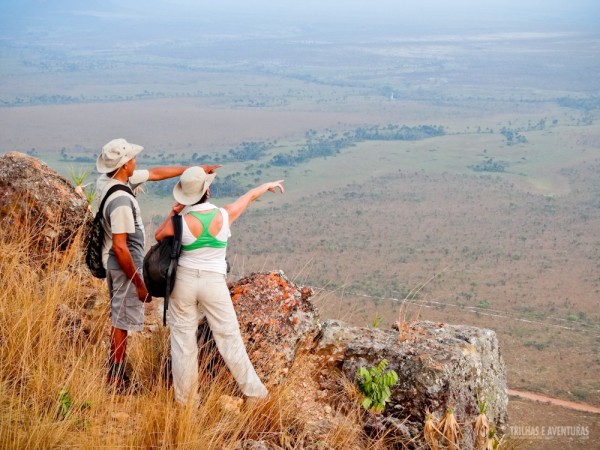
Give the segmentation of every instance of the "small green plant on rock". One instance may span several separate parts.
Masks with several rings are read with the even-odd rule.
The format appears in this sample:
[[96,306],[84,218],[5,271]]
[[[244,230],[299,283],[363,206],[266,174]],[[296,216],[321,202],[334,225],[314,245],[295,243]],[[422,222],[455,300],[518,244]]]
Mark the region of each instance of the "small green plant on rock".
[[71,168],[70,176],[71,180],[75,186],[75,191],[80,195],[86,198],[89,205],[91,205],[96,196],[95,190],[93,187],[87,188],[93,183],[84,184],[87,179],[91,173],[91,171],[82,170],[82,169],[76,172],[74,168]]
[[364,409],[376,413],[380,413],[384,411],[386,403],[390,400],[391,394],[391,388],[398,382],[398,374],[393,370],[384,371],[388,364],[388,360],[384,359],[375,366],[369,368],[361,367],[356,371],[356,381],[360,390],[364,397],[361,403]]
[[373,329],[378,329],[381,324],[382,320],[381,315],[380,317],[378,313],[376,313],[374,318],[370,326]]

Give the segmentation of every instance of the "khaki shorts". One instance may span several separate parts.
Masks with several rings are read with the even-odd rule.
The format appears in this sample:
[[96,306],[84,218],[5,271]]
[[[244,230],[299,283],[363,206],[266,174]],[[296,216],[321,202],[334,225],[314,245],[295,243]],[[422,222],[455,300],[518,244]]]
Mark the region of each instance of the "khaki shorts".
[[111,316],[113,328],[129,331],[142,331],[144,323],[144,303],[138,299],[137,292],[134,284],[128,279],[123,271],[110,268],[107,272],[107,280],[109,292],[111,300]]

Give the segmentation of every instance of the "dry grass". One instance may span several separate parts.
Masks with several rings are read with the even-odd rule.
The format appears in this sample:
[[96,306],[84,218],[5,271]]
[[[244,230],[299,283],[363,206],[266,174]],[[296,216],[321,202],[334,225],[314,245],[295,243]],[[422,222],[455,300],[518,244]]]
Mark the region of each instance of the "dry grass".
[[155,332],[132,335],[128,353],[134,377],[144,387],[140,395],[120,396],[106,388],[105,377],[108,351],[107,316],[103,314],[83,327],[70,313],[81,312],[92,290],[101,298],[106,298],[104,283],[90,277],[80,266],[81,257],[76,247],[66,253],[31,259],[31,241],[25,229],[11,231],[0,238],[0,282],[3,288],[0,294],[0,449],[29,449],[71,447],[86,449],[99,448],[120,448],[141,449],[152,448],[233,449],[243,440],[267,441],[272,448],[299,449],[310,445],[338,449],[381,448],[383,439],[366,437],[363,432],[359,404],[342,412],[335,411],[336,420],[320,434],[311,433],[309,419],[299,416],[294,394],[298,391],[298,382],[292,370],[287,384],[271,388],[269,401],[250,407],[238,401],[239,395],[228,371],[221,366],[214,366],[210,357],[202,361],[200,392],[202,403],[200,408],[190,405],[182,407],[175,404],[165,368],[168,354],[168,330],[162,328]]
[[442,434],[437,425],[437,422],[434,416],[426,410],[426,418],[424,423],[423,432],[424,441],[431,450],[439,450],[439,441]]
[[461,435],[460,427],[452,408],[449,408],[444,416],[440,422],[438,426],[442,433],[444,440],[443,440],[445,444],[449,450],[457,450]]
[[478,405],[480,413],[476,419],[474,425],[475,444],[475,448],[479,450],[485,450],[488,446],[488,441],[490,434],[491,424],[490,424],[486,414],[487,408],[485,401],[478,401]]

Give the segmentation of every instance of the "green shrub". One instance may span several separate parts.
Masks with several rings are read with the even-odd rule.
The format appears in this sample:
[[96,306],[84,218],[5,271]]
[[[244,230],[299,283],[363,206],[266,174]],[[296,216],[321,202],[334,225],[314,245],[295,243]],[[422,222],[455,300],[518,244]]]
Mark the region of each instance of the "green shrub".
[[378,365],[368,368],[360,367],[356,373],[356,381],[360,390],[364,396],[361,403],[365,410],[369,410],[375,413],[380,413],[384,411],[386,402],[388,402],[391,396],[391,392],[390,388],[396,384],[398,380],[398,374],[393,370],[384,371],[388,364],[388,360],[384,359]]

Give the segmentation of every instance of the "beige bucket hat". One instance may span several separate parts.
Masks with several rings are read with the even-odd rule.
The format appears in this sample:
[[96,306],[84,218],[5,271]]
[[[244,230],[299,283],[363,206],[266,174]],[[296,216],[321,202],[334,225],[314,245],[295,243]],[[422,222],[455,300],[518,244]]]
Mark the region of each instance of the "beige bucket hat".
[[100,173],[109,173],[118,169],[133,158],[143,150],[143,147],[129,142],[122,138],[112,140],[104,145],[101,153],[97,159],[96,164],[97,171]]
[[179,181],[173,189],[173,195],[176,201],[183,205],[192,205],[198,202],[204,195],[215,178],[217,174],[207,174],[202,167],[194,166],[185,170],[182,174]]

